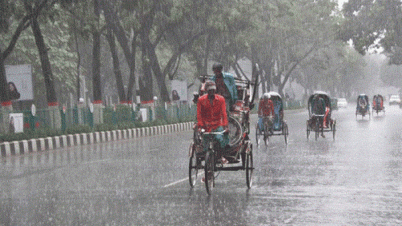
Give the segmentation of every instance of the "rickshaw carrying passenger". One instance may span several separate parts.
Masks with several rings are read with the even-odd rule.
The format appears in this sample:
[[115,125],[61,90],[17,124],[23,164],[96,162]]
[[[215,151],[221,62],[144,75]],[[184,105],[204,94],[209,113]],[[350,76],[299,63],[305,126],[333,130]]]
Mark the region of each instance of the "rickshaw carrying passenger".
[[355,110],[366,110],[364,111],[368,110],[369,106],[368,100],[367,96],[359,95],[357,101],[358,105],[357,103],[357,109]]
[[[223,149],[229,145],[229,140],[228,131],[229,133],[228,125],[228,121],[225,101],[224,97],[216,93],[216,85],[214,81],[207,80],[205,86],[207,93],[199,98],[197,104],[197,120],[198,130],[205,129],[206,132],[218,132],[227,131],[223,135],[219,134],[214,135],[214,139],[220,144],[220,148]],[[206,140],[203,140],[204,151],[207,151],[208,147]],[[227,163],[228,161],[222,157],[222,163]]]
[[264,131],[264,126],[263,121],[264,117],[268,117],[270,118],[269,121],[271,123],[270,128],[272,125],[272,119],[275,113],[274,112],[274,105],[270,97],[269,93],[264,93],[259,103],[258,110],[258,124],[260,131]]
[[375,95],[373,99],[373,105],[376,109],[381,110],[383,109],[383,100],[382,96],[378,94],[379,95]]
[[273,96],[271,94],[270,99],[273,99],[274,111],[274,121],[273,126],[274,124],[274,130],[279,130],[281,129],[284,115],[283,104],[282,100],[279,94],[277,94]]

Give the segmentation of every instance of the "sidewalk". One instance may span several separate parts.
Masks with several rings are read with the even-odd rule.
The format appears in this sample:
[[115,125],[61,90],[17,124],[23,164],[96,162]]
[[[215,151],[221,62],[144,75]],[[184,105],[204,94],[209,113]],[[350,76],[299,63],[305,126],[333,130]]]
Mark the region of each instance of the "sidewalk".
[[150,127],[136,128],[124,130],[115,130],[111,131],[97,132],[78,134],[74,134],[51,137],[9,142],[4,142],[0,144],[1,157],[5,157],[18,155],[22,155],[25,153],[35,152],[58,149],[59,148],[69,147],[81,145],[98,143],[112,141],[135,138],[157,135],[166,134],[183,131],[192,130],[194,122],[186,122],[184,123],[173,124],[167,125]]

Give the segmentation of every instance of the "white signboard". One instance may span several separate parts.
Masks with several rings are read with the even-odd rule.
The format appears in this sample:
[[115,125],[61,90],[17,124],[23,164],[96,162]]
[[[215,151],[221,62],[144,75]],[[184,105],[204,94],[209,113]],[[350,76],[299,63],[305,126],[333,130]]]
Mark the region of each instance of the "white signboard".
[[9,114],[9,120],[10,132],[18,133],[22,133],[23,131],[23,113],[13,113]]
[[140,117],[144,123],[145,122],[148,120],[147,117],[147,108],[140,108]]
[[32,75],[32,69],[31,65],[26,64],[24,65],[5,65],[7,83],[8,82],[10,86],[10,83],[14,84],[16,91],[20,94],[19,98],[12,98],[12,100],[33,100],[34,94],[33,90]]
[[187,101],[187,82],[185,81],[176,80],[172,80],[171,87],[172,91],[171,92],[171,100],[174,101]]

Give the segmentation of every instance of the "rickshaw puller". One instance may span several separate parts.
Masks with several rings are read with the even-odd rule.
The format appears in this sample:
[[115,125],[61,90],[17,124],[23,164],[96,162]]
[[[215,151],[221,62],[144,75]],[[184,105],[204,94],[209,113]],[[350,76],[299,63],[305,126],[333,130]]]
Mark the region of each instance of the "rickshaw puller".
[[[321,115],[323,115],[323,117],[319,117],[318,120],[320,120],[320,124],[321,122],[323,127],[324,128],[326,121],[326,116],[329,114],[326,114],[330,111],[327,111],[325,101],[322,97],[318,96],[317,96],[313,98],[314,103],[313,108],[314,113]],[[321,130],[321,135],[324,139],[325,137],[323,130]]]
[[[228,127],[228,123],[225,100],[223,96],[216,94],[216,83],[210,80],[206,82],[206,89],[207,93],[199,98],[197,104],[197,123],[199,130],[203,129],[207,132],[220,132],[225,131],[224,135],[218,134],[214,135],[214,139],[220,144],[220,148],[222,149],[229,146],[229,138],[228,134],[229,130]],[[207,143],[204,139],[203,143],[204,151],[208,149]],[[223,164],[228,163],[228,161],[222,156],[221,160]]]
[[258,110],[258,115],[259,119],[258,124],[261,131],[265,130],[264,129],[263,122],[263,118],[266,117],[270,117],[270,121],[271,125],[270,124],[271,131],[269,132],[273,133],[272,130],[272,120],[274,113],[274,106],[272,100],[270,100],[270,96],[269,93],[264,93],[262,98],[259,103]]

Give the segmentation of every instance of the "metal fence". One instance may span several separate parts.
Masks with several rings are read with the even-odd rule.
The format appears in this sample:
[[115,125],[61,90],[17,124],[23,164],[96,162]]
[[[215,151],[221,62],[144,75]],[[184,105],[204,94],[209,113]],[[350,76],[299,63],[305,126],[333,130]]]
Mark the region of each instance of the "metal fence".
[[[196,105],[192,104],[187,104],[180,103],[176,104],[162,104],[158,106],[150,105],[146,106],[116,105],[112,107],[103,107],[103,119],[100,124],[117,127],[122,126],[126,128],[134,127],[143,125],[152,125],[152,123],[158,124],[158,125],[192,121],[196,121]],[[23,128],[24,132],[29,131],[34,131],[40,129],[49,129],[60,128],[64,133],[67,129],[81,126],[85,126],[93,130],[97,125],[94,124],[94,117],[89,107],[80,107],[76,106],[72,108],[60,107],[59,111],[61,116],[60,125],[55,125],[55,120],[49,120],[57,113],[48,109],[37,109],[33,115],[30,110],[20,111],[14,111],[10,113],[23,113]],[[302,102],[300,101],[284,101],[284,109],[295,109],[303,107]],[[2,116],[2,111],[0,111],[0,120],[4,120]],[[256,106],[253,110],[256,111]]]
[[[148,106],[117,105],[112,107],[102,107],[103,115],[101,124],[118,127],[120,125],[125,125],[125,127],[132,127],[137,125],[150,123],[167,124],[190,121],[194,121],[196,118],[196,106],[187,104],[164,104],[166,105],[156,106],[152,105]],[[55,120],[49,120],[58,112],[46,109],[38,109],[32,114],[31,110],[19,111],[14,111],[9,113],[23,113],[23,126],[24,132],[27,131],[41,129],[50,129],[59,128],[64,132],[69,128],[80,126],[87,126],[93,129],[97,125],[94,125],[94,116],[89,107],[80,107],[76,106],[72,108],[60,107],[59,111],[61,116],[60,125],[54,125]],[[4,120],[2,116],[3,112],[0,112],[0,120]]]

